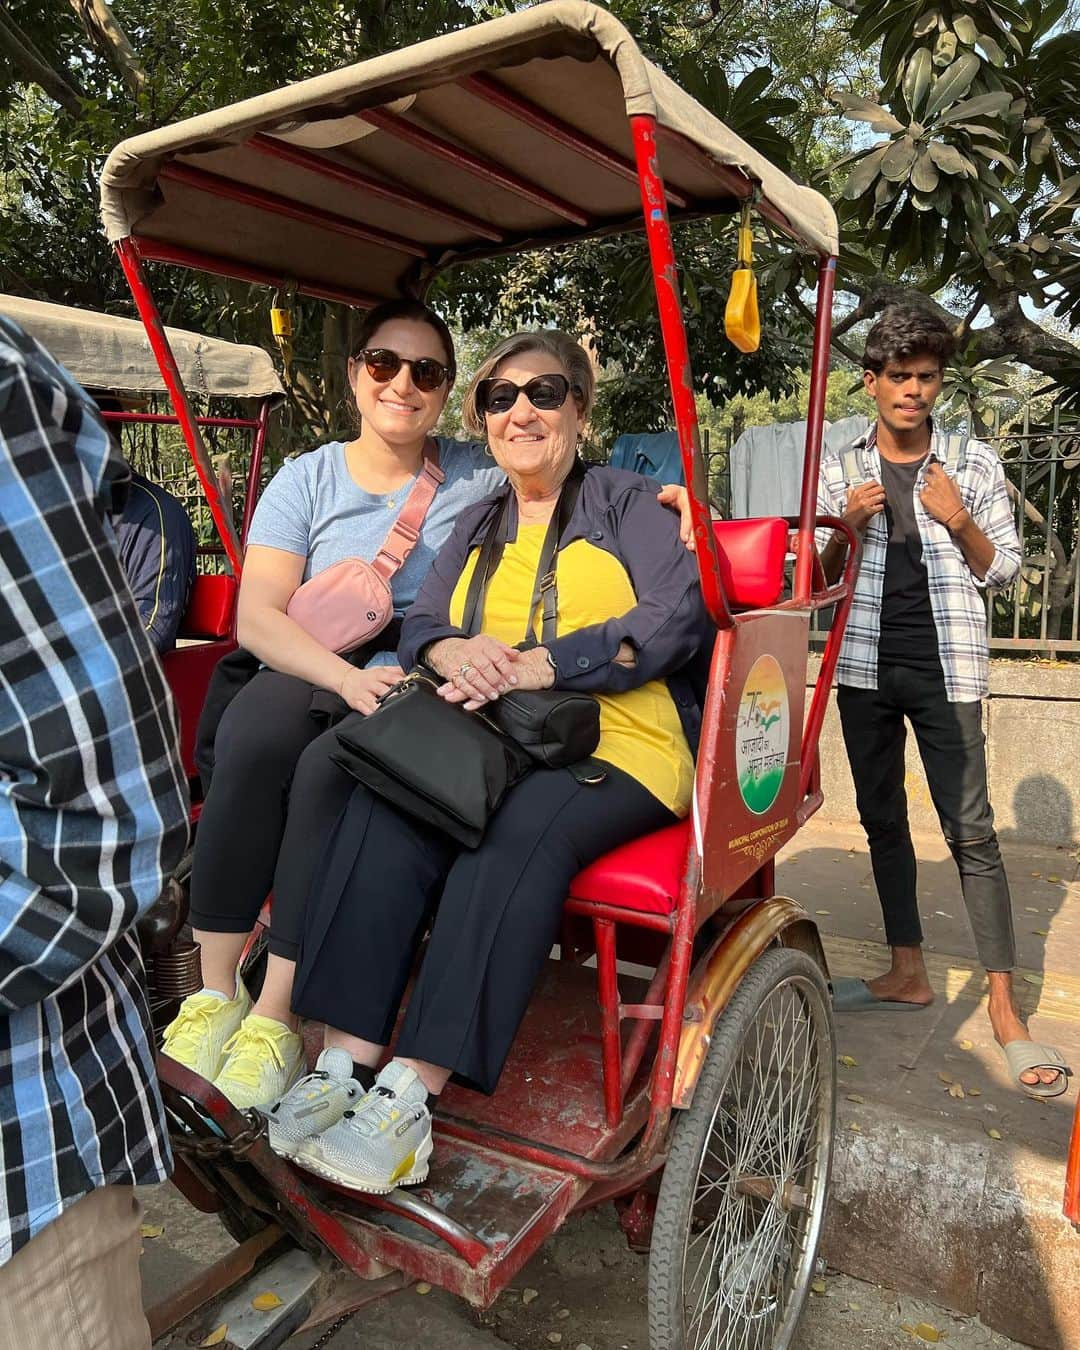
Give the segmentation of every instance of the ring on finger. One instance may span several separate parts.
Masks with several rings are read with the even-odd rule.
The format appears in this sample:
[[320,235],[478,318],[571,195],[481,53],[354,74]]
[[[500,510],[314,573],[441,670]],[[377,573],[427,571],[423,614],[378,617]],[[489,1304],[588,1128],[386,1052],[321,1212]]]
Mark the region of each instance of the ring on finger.
[[467,661],[458,668],[457,674],[462,677],[467,675],[473,668],[472,663]]

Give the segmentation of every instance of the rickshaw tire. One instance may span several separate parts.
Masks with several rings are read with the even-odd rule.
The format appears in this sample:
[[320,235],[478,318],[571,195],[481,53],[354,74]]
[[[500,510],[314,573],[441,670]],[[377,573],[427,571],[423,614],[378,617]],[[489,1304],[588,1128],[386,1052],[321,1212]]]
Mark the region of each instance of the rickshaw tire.
[[648,1268],[649,1350],[693,1350],[700,1342],[688,1339],[684,1322],[683,1269],[699,1172],[724,1087],[755,1018],[773,991],[783,982],[797,978],[805,995],[815,1003],[815,1023],[826,1033],[817,1058],[824,1069],[822,1088],[826,1117],[817,1130],[824,1155],[811,1204],[817,1210],[812,1219],[814,1230],[808,1249],[803,1252],[794,1294],[779,1326],[779,1339],[733,1341],[742,1350],[785,1350],[790,1345],[813,1279],[828,1193],[836,1120],[836,1037],[826,975],[810,956],[790,948],[774,947],[760,955],[739,984],[718,1021],[691,1104],[677,1116],[657,1200]]

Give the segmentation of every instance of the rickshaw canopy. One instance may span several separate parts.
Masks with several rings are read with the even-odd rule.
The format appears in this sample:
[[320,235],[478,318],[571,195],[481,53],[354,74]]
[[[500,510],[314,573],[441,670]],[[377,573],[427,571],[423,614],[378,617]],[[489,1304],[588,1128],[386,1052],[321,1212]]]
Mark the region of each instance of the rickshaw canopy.
[[626,28],[604,9],[578,0],[553,0],[515,14],[405,48],[123,141],[109,155],[101,180],[102,216],[110,241],[136,237],[141,255],[359,304],[421,291],[434,273],[453,263],[642,226],[642,206],[629,117],[645,115],[656,118],[670,217],[677,221],[734,209],[746,197],[797,241],[824,257],[837,254],[836,214],[824,196],[788,178],[647,60]]
[[[44,346],[84,387],[133,394],[163,394],[168,391],[141,321],[91,311],[0,294],[0,313],[12,318]],[[188,390],[204,397],[260,398],[285,394],[270,355],[260,347],[238,344],[168,327],[168,338]]]

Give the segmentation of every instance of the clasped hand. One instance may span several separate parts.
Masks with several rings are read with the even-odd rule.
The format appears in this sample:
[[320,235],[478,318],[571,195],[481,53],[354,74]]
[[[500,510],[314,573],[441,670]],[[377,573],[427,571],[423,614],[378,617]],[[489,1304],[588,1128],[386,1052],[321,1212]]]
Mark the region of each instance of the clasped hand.
[[445,681],[436,692],[447,701],[463,705],[466,710],[473,711],[493,701],[513,688],[528,691],[550,688],[554,681],[554,672],[547,659],[546,648],[537,647],[521,651],[485,634],[470,638],[448,638],[434,644],[427,651],[425,660]]

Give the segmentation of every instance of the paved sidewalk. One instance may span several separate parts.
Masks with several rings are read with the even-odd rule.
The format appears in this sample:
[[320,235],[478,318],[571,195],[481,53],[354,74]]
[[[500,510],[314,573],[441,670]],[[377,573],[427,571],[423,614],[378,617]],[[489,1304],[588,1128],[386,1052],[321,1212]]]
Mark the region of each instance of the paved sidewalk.
[[[938,998],[930,1008],[917,1012],[838,1015],[841,1093],[841,1127],[827,1251],[830,1261],[849,1273],[938,1299],[1025,1343],[1049,1347],[1080,1346],[1080,1238],[1060,1215],[1065,1160],[1077,1080],[1063,1099],[1033,1101],[1011,1086],[985,1014],[986,978],[977,965],[954,864],[940,835],[916,839],[928,968]],[[1034,1038],[1056,1045],[1080,1074],[1080,860],[1068,850],[1021,844],[1002,840],[1012,890],[1019,952],[1018,997]],[[880,913],[862,830],[810,822],[780,859],[777,890],[803,902],[822,929],[832,975],[870,976],[888,966]]]

